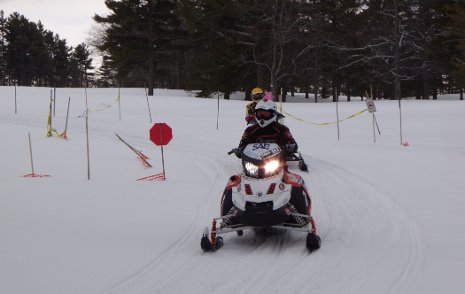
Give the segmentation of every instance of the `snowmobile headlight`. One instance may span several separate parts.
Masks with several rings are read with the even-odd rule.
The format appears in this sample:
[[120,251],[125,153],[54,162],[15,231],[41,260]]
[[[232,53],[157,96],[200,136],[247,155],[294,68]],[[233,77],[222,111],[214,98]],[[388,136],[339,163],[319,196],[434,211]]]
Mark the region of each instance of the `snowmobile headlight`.
[[265,174],[273,174],[279,167],[280,166],[280,162],[277,160],[272,160],[267,162],[264,167],[265,169]]
[[258,176],[258,166],[253,164],[249,162],[245,162],[245,165],[244,165],[247,172],[250,176]]

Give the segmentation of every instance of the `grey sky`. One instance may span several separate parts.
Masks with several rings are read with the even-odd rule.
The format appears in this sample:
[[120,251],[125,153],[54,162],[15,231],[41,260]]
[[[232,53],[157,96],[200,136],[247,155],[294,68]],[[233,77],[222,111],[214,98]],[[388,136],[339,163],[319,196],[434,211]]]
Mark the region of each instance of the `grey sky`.
[[6,18],[15,11],[23,15],[31,21],[36,22],[41,21],[45,29],[49,30],[59,35],[61,39],[66,39],[68,46],[75,46],[86,41],[93,22],[92,17],[95,13],[105,15],[108,11],[104,4],[104,0],[0,0],[0,10],[4,11]]

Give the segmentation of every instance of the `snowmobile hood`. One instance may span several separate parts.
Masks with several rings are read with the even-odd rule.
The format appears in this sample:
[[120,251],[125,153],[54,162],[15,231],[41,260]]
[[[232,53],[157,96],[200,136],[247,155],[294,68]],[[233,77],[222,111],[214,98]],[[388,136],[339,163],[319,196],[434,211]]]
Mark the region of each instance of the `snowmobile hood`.
[[275,143],[252,143],[254,144],[249,144],[244,148],[243,155],[247,160],[256,163],[262,162],[269,159],[273,158],[277,158],[281,155],[282,149]]

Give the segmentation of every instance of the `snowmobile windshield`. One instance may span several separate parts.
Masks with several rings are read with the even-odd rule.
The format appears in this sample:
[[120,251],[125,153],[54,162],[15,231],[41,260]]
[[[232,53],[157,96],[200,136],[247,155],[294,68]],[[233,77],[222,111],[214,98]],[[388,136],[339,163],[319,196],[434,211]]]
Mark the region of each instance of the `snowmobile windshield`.
[[265,178],[273,176],[277,174],[281,171],[283,167],[282,152],[281,148],[275,143],[254,143],[246,146],[243,152],[242,158],[243,168],[246,175],[250,177],[257,178]]

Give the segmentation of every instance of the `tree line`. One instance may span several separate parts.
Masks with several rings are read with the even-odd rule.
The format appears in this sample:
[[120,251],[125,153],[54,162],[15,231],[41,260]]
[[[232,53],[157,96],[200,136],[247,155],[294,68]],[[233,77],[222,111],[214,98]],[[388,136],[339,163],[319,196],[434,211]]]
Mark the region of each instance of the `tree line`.
[[[463,0],[229,0],[106,0],[108,15],[93,15],[98,26],[93,31],[89,45],[99,51],[103,60],[93,84],[112,86],[147,86],[151,96],[155,87],[199,90],[199,96],[206,96],[218,91],[223,92],[226,99],[234,91],[241,90],[247,93],[256,86],[271,90],[275,96],[281,92],[285,95],[297,91],[304,92],[309,99],[335,97],[342,92],[349,97],[364,95],[371,92],[375,98],[396,99],[410,95],[425,100],[443,93],[462,92],[465,85],[465,4]],[[5,64],[9,57],[2,49],[1,67],[2,79],[18,81],[18,72]],[[61,74],[44,77],[38,65],[30,68],[36,71],[33,83],[56,83]],[[7,48],[11,42],[7,37],[9,30],[3,29],[8,20],[2,22],[2,47]],[[74,58],[72,52],[68,56],[67,69]],[[67,77],[72,79],[73,75],[68,73]]]
[[83,43],[73,48],[67,45],[66,39],[62,39],[59,35],[45,29],[41,22],[36,23],[29,21],[26,17],[15,12],[5,18],[4,12],[0,10],[0,85],[39,86],[66,87],[80,87],[89,86],[93,73],[92,59],[89,46]]

